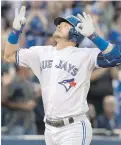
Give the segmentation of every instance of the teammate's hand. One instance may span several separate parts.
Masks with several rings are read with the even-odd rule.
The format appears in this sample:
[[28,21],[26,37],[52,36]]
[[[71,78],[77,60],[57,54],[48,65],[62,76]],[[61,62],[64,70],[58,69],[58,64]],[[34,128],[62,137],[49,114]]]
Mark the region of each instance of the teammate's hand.
[[88,15],[84,12],[83,11],[83,16],[82,16],[79,14],[77,14],[78,18],[79,18],[81,23],[78,23],[76,28],[77,30],[78,31],[83,35],[87,37],[88,37],[94,33],[95,29],[93,23],[93,21],[90,15],[88,13]]
[[15,17],[13,23],[13,28],[19,31],[20,31],[24,24],[25,24],[26,20],[25,16],[26,8],[25,6],[22,6],[20,10],[20,13],[18,13],[18,8],[15,9]]

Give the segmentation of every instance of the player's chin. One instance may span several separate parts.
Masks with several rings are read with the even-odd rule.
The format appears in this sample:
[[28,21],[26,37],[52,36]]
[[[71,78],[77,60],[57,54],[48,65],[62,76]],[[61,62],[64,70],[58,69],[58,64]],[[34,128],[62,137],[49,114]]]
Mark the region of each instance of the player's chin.
[[58,33],[54,33],[53,36],[54,39],[58,38],[62,38],[62,36]]

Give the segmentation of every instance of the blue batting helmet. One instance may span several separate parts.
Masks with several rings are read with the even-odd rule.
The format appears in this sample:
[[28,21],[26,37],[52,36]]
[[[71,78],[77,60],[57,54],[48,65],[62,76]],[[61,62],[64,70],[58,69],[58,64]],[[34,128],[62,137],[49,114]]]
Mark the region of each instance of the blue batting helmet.
[[77,43],[78,45],[83,41],[84,37],[84,36],[79,33],[81,32],[79,32],[74,28],[76,27],[79,22],[80,24],[80,20],[76,17],[72,15],[69,16],[65,18],[59,17],[54,20],[54,24],[57,26],[58,25],[62,22],[66,22],[72,25],[74,27],[70,29],[69,34],[69,40],[70,40]]

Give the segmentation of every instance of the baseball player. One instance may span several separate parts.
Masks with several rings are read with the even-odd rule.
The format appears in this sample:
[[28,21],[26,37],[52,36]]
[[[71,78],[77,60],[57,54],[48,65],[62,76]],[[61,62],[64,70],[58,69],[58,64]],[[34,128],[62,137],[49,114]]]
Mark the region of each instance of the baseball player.
[[[91,141],[92,137],[92,128],[90,123],[85,114],[88,110],[87,99],[87,95],[90,85],[90,77],[92,72],[95,67],[113,67],[121,63],[121,51],[115,46],[106,41],[97,34],[95,30],[91,16],[83,12],[83,16],[78,13],[78,17],[72,16],[68,16],[67,18],[63,18],[59,17],[54,20],[54,24],[57,26],[53,36],[57,43],[56,47],[50,46],[33,46],[28,49],[24,48],[19,48],[18,43],[19,37],[21,33],[23,26],[25,23],[25,13],[26,9],[23,5],[19,14],[17,8],[15,11],[15,18],[13,24],[13,29],[8,38],[8,41],[5,48],[4,58],[9,62],[16,62],[17,65],[31,68],[34,73],[38,78],[41,83],[42,93],[45,115],[44,119],[46,128],[45,131],[45,140],[47,145],[89,145]],[[98,48],[77,48],[82,41],[87,36],[92,42],[96,44]]]

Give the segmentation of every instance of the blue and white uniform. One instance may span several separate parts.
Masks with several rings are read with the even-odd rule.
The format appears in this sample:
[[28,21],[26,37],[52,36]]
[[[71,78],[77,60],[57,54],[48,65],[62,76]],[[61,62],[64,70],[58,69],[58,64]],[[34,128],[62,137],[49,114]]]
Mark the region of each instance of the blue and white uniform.
[[[70,145],[70,142],[75,142],[72,144],[81,145],[89,145],[92,137],[92,130],[91,125],[86,116],[86,112],[88,111],[87,96],[88,91],[90,86],[90,77],[93,70],[97,65],[97,57],[100,52],[100,50],[96,48],[91,49],[85,48],[79,48],[70,46],[61,50],[56,50],[56,47],[50,46],[34,46],[29,49],[24,49],[22,48],[17,51],[17,55],[16,59],[18,65],[26,67],[30,67],[41,83],[42,95],[45,113],[45,119],[57,120],[69,117],[74,117],[74,123],[66,125],[67,126],[57,128],[49,125],[45,123],[46,124],[45,139],[48,145],[60,144],[65,145]],[[61,139],[61,135],[63,136]]]

